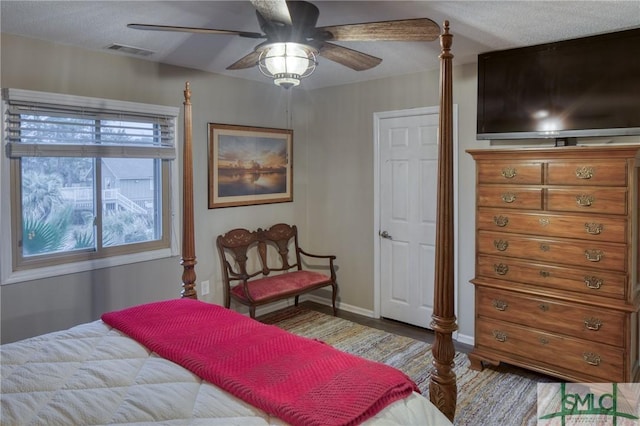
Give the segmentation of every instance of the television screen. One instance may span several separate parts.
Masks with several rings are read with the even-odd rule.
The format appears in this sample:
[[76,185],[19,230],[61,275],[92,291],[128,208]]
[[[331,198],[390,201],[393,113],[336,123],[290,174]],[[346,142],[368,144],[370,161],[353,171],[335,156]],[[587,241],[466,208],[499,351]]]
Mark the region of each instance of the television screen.
[[640,134],[640,28],[613,33],[541,45],[486,53],[478,55],[478,97],[477,136],[482,139],[556,138],[563,137],[625,135]]

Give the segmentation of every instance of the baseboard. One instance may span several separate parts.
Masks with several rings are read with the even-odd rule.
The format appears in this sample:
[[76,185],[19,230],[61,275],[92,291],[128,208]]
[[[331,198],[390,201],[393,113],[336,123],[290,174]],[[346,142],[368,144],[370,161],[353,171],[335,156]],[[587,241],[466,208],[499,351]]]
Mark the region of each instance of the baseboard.
[[456,339],[455,339],[457,342],[471,346],[474,346],[474,336],[464,335],[457,333]]

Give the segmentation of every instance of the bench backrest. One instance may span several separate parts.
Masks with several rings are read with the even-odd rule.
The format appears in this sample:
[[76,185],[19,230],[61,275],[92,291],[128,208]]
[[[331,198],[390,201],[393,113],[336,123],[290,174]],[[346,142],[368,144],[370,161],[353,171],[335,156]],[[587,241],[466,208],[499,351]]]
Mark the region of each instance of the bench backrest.
[[[268,275],[273,271],[286,271],[294,268],[301,269],[297,230],[297,226],[280,223],[265,230],[260,229],[253,231],[241,228],[234,229],[217,237],[216,242],[223,269],[223,277],[226,282],[240,280],[244,277],[248,279],[259,274]],[[249,263],[254,250],[260,261],[260,268],[249,269]],[[279,262],[274,262],[269,254],[274,250],[278,255]],[[289,253],[292,247],[295,253]],[[233,277],[237,274],[241,277]]]

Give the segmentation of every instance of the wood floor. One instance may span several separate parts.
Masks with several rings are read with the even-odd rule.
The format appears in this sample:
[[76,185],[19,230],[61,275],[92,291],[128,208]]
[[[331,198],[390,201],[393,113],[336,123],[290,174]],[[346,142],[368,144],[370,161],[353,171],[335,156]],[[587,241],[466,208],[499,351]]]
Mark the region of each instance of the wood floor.
[[[385,318],[377,319],[364,316],[342,310],[338,310],[338,317],[369,327],[374,328],[395,334],[400,335],[429,343],[433,343],[434,337],[433,331],[423,328]],[[300,302],[300,306],[330,315],[332,314],[332,307],[309,301]],[[457,351],[467,353],[471,351],[472,347],[466,344],[454,342]]]

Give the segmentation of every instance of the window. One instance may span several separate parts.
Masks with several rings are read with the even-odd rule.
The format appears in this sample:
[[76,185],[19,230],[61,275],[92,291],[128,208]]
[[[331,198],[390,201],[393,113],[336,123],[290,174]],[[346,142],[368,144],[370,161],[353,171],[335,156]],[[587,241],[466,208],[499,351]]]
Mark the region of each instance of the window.
[[110,266],[177,254],[170,235],[172,227],[171,189],[175,155],[175,124],[178,108],[3,88],[3,105],[2,112],[4,155],[1,162],[2,192],[10,195],[2,197],[1,223],[3,235],[11,234],[11,239],[4,238],[2,243],[2,284]]

